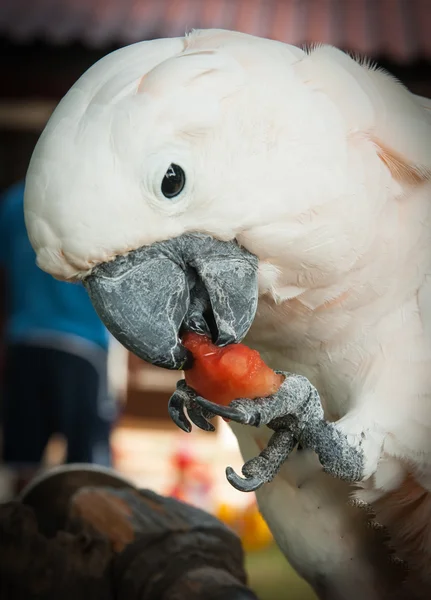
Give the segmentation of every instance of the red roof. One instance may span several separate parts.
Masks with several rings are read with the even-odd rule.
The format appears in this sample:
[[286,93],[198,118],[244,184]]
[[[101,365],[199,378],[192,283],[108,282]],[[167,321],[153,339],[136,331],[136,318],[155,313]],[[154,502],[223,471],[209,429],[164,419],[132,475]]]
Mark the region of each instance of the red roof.
[[79,41],[92,46],[101,46],[111,44],[126,44],[155,37],[181,36],[189,29],[214,27],[237,30],[300,45],[306,43],[328,43],[356,52],[373,56],[386,56],[400,62],[408,62],[418,58],[431,59],[431,0],[0,0],[0,34],[18,41],[42,39],[55,43]]

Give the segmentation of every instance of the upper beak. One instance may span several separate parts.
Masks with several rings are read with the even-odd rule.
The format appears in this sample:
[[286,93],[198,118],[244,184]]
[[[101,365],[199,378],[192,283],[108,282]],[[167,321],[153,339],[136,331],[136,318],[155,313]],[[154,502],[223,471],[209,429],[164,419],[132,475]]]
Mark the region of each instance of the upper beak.
[[155,365],[171,369],[186,369],[192,365],[191,356],[181,343],[180,336],[182,329],[188,329],[203,333],[211,334],[218,345],[240,342],[249,330],[256,312],[258,294],[257,277],[258,259],[234,241],[223,242],[203,234],[185,234],[176,238],[137,249],[110,262],[97,266],[84,282],[97,313],[108,329],[126,348],[146,361]]

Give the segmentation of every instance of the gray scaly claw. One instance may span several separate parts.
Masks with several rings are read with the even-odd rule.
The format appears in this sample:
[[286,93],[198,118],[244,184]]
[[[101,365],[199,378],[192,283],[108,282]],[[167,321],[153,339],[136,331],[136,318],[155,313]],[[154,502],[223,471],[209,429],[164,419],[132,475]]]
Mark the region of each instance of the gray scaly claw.
[[232,486],[241,491],[254,491],[264,484],[272,481],[289,455],[299,442],[303,448],[310,448],[316,452],[325,471],[334,476],[354,483],[362,478],[364,461],[362,449],[348,442],[347,437],[337,427],[336,423],[331,423],[326,421],[318,392],[305,377],[277,371],[286,377],[279,390],[271,396],[263,398],[234,400],[229,406],[220,406],[197,396],[194,401],[204,410],[236,422],[257,427],[265,425],[274,431],[267,447],[258,456],[245,463],[242,470],[244,478],[236,474],[230,466],[227,470],[226,475]]
[[214,415],[243,424],[258,426],[259,424],[260,418],[258,410],[253,410],[255,407],[251,404],[257,401],[253,400],[243,399],[233,401],[227,406],[220,405],[207,400],[200,396],[196,396],[195,401],[201,408]]
[[241,477],[234,471],[232,467],[226,467],[226,477],[229,482],[233,487],[239,491],[244,492],[250,492],[255,491],[265,483],[258,477]]
[[168,404],[168,411],[171,418],[177,426],[185,432],[190,433],[192,429],[192,425],[185,415],[186,408],[189,417],[193,424],[205,431],[215,431],[214,426],[207,420],[212,418],[213,414],[205,410],[196,402],[197,394],[190,388],[189,388],[184,380],[180,380],[177,384],[177,388],[171,397]]
[[226,476],[231,485],[240,491],[245,492],[255,491],[264,484],[272,481],[279,471],[281,467],[297,444],[297,441],[289,430],[281,430],[275,432],[269,441],[268,445],[257,457],[253,458],[245,463],[242,468],[243,478],[237,475],[231,467],[226,468]]

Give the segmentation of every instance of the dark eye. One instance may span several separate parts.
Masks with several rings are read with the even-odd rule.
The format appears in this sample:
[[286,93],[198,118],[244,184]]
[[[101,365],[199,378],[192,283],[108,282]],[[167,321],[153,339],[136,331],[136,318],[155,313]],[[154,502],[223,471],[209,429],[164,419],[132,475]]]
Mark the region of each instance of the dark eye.
[[182,168],[175,164],[171,164],[168,169],[163,179],[161,186],[161,190],[164,196],[169,199],[173,198],[177,196],[181,193],[184,188],[186,179],[185,174]]

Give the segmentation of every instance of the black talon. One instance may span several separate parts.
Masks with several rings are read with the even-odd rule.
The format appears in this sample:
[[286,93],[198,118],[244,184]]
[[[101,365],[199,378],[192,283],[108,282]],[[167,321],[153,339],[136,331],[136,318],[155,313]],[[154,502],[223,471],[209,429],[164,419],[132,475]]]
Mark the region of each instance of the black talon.
[[222,406],[207,400],[199,396],[194,399],[200,406],[211,413],[212,413],[226,419],[232,420],[239,423],[246,424],[254,424],[246,413],[237,409],[238,408],[227,406]]
[[168,411],[171,418],[176,425],[185,432],[190,433],[192,429],[191,424],[186,417],[184,411],[184,399],[175,391],[168,403]]
[[187,406],[187,411],[190,418],[193,423],[202,430],[211,432],[215,431],[215,427],[201,414],[199,405],[195,407],[191,406]]
[[262,486],[265,482],[257,477],[245,478],[240,477],[231,467],[227,467],[225,473],[226,471],[226,477],[229,482],[233,487],[239,491],[244,492],[252,492],[256,490]]

